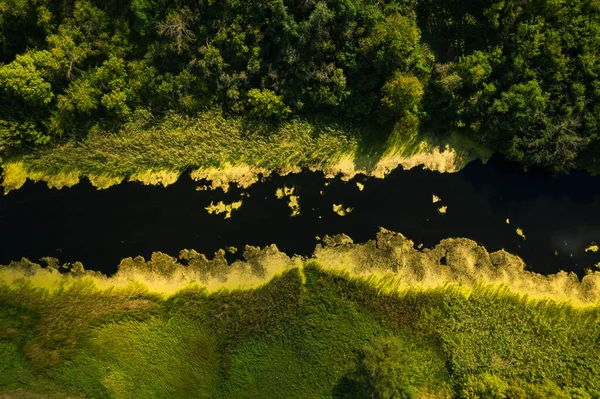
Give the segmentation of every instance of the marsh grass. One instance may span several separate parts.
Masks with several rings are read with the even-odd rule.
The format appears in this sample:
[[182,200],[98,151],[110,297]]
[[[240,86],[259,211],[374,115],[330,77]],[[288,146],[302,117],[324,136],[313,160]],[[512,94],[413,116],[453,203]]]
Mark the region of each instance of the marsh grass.
[[[32,267],[13,263],[12,267],[29,271],[22,277],[0,285],[0,396],[121,398],[176,397],[244,398],[315,397],[355,398],[373,395],[373,388],[406,389],[421,398],[446,398],[469,392],[523,392],[530,397],[598,398],[600,363],[600,309],[594,301],[576,307],[559,294],[542,299],[507,285],[496,284],[494,278],[509,272],[508,281],[530,278],[512,259],[490,255],[469,241],[445,241],[435,248],[419,251],[401,235],[381,231],[376,242],[355,245],[345,236],[323,238],[329,244],[317,251],[315,258],[295,264],[274,249],[245,248],[247,264],[228,265],[220,255],[211,261],[191,250],[180,254],[190,268],[226,281],[225,275],[241,268],[265,281],[251,289],[210,290],[200,284],[182,287],[166,296],[153,294],[141,285],[111,286],[105,281],[101,285],[78,268],[81,278],[61,274],[64,284],[52,288],[33,285]],[[132,277],[136,268],[146,269],[155,277],[177,278],[181,264],[165,254],[155,254],[149,262],[140,257],[124,261],[120,272]],[[438,284],[406,284],[406,280],[440,269],[439,258],[446,255],[448,280],[437,278]],[[555,277],[535,279],[535,283],[573,290]],[[278,273],[266,272],[272,259],[290,266],[275,268]],[[477,263],[482,275],[470,268],[469,261]],[[368,374],[374,370],[389,370],[382,374]]]
[[218,111],[210,111],[191,118],[174,114],[165,117],[162,121],[149,125],[140,121],[127,124],[118,132],[107,132],[93,131],[86,139],[79,141],[68,141],[56,147],[38,150],[21,158],[27,170],[45,174],[49,176],[67,172],[76,172],[86,176],[107,176],[111,178],[128,178],[132,176],[138,180],[144,180],[144,174],[153,170],[155,175],[162,171],[181,171],[191,168],[221,167],[227,163],[234,165],[242,163],[273,170],[286,168],[291,165],[319,165],[328,160],[335,160],[342,154],[354,152],[356,145],[356,138],[361,134],[355,129],[326,122],[294,120],[277,125],[246,126],[241,118],[225,117]]
[[[171,184],[185,170],[196,170],[194,177],[212,179],[241,179],[244,185],[257,181],[254,174],[287,173],[305,168],[327,171],[332,174],[343,173],[354,174],[360,170],[380,177],[399,165],[410,167],[420,164],[444,170],[456,170],[475,154],[470,143],[463,149],[464,140],[455,140],[454,136],[439,138],[414,130],[406,131],[400,126],[393,127],[376,125],[355,126],[324,118],[294,119],[279,123],[248,121],[240,117],[224,116],[220,111],[212,110],[190,117],[171,113],[158,120],[152,120],[143,110],[136,113],[131,121],[117,131],[104,131],[96,127],[82,140],[70,139],[47,148],[39,148],[29,153],[4,159],[2,164],[5,191],[20,188],[27,177],[48,182],[50,187],[68,187],[78,182],[80,177],[86,177],[100,190],[125,180],[139,181],[145,184]],[[227,176],[227,169],[233,169],[233,175],[246,174],[243,176]]]
[[[67,293],[33,290],[24,285],[17,287],[2,286],[2,311],[12,316],[0,318],[1,331],[12,329],[21,333],[0,339],[0,392],[62,393],[66,396],[104,398],[191,397],[207,398],[354,397],[371,389],[365,382],[363,358],[382,340],[397,342],[400,347],[394,356],[401,362],[390,365],[402,376],[410,375],[410,382],[421,397],[444,398],[484,374],[525,387],[543,385],[554,381],[554,393],[574,388],[593,393],[600,389],[596,376],[600,366],[597,337],[600,333],[600,313],[598,308],[577,309],[567,304],[527,299],[509,291],[480,284],[467,292],[455,287],[440,287],[433,289],[414,289],[388,295],[372,282],[352,278],[346,274],[327,272],[311,261],[301,271],[295,268],[255,290],[208,292],[201,289],[187,289],[167,299],[136,294],[99,293],[89,284]],[[31,341],[45,342],[47,351],[59,350],[60,356],[50,364],[26,351]],[[126,304],[133,300],[148,302],[144,306]],[[96,303],[98,311],[91,310],[86,304]],[[26,321],[27,315],[39,315]]]

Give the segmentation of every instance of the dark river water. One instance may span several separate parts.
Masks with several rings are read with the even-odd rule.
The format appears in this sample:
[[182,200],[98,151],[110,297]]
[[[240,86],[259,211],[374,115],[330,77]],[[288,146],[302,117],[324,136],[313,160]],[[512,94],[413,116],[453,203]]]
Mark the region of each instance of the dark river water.
[[[175,184],[165,188],[126,183],[99,192],[86,181],[70,189],[49,190],[44,183],[28,183],[21,189],[0,197],[0,265],[25,257],[35,261],[47,255],[58,258],[63,262],[81,261],[86,268],[110,274],[115,272],[121,258],[140,255],[148,258],[154,250],[175,256],[185,247],[208,255],[228,246],[243,248],[245,244],[262,246],[273,243],[288,254],[311,255],[319,235],[345,233],[358,242],[373,239],[380,226],[402,233],[417,243],[432,246],[446,237],[465,237],[473,239],[491,251],[503,248],[522,257],[531,270],[546,274],[564,270],[582,274],[586,268],[600,261],[600,253],[583,251],[594,241],[600,243],[600,179],[578,171],[555,179],[538,171],[525,171],[494,156],[486,165],[477,160],[456,174],[442,174],[420,169],[396,170],[383,180],[358,176],[349,182],[326,180],[321,173],[308,173],[269,178],[244,190],[232,186],[229,191],[196,191],[204,182],[194,182],[186,174]],[[277,188],[293,186],[300,197],[301,216],[291,217],[287,199],[277,199],[274,194]],[[230,203],[241,199],[244,204],[227,219],[222,215],[209,214],[205,209],[212,201]],[[332,205],[340,203],[354,211],[343,217],[333,212]],[[515,233],[518,226],[526,236],[525,240]],[[447,206],[447,214],[437,213],[440,206]],[[365,184],[363,192],[357,188],[356,181]],[[434,204],[431,199],[434,194],[442,199]]]

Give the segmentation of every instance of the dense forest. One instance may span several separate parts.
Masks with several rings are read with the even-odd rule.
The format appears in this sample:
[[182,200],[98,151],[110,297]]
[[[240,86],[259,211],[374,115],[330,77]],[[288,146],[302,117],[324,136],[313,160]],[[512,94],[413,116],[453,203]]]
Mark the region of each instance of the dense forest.
[[422,130],[441,136],[457,130],[527,166],[543,166],[559,172],[579,166],[598,167],[600,160],[600,6],[599,0],[498,0],[472,1],[414,0],[255,0],[197,1],[173,0],[59,0],[1,0],[0,11],[0,155],[22,154],[40,147],[83,138],[94,130],[113,131],[143,116],[159,120],[167,114],[194,115],[218,107],[228,114],[277,123],[287,118],[326,116],[359,124],[366,121],[380,123],[382,136],[392,127],[409,131]]

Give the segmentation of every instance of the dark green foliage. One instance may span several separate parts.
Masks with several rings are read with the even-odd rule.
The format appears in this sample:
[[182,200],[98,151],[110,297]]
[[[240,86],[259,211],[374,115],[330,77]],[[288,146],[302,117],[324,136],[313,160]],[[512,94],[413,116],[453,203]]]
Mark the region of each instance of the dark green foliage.
[[429,108],[431,119],[466,130],[481,141],[501,150],[510,158],[527,166],[544,166],[556,171],[565,171],[575,166],[582,155],[588,167],[597,164],[599,131],[598,118],[600,94],[600,6],[596,0],[563,1],[547,0],[522,2],[518,1],[451,1],[423,0],[419,5],[419,19],[427,40],[431,43],[444,63],[437,65]]
[[34,136],[25,129],[22,133],[0,136],[8,147],[17,148],[17,144],[38,145],[46,143],[50,137],[85,135],[92,125],[115,128],[128,121],[135,110],[142,107],[157,115],[170,111],[193,114],[208,107],[218,106],[229,112],[247,114],[257,118],[285,119],[291,113],[325,113],[360,119],[380,109],[378,89],[398,71],[409,76],[423,77],[431,60],[420,44],[413,6],[387,8],[386,4],[370,1],[365,4],[360,0],[305,2],[275,0],[180,3],[137,0],[125,3],[87,0],[48,2],[41,0],[13,0],[0,3],[0,20],[5,46],[0,49],[0,119],[5,125],[20,126],[28,123],[40,133]]
[[250,116],[274,123],[293,115],[322,114],[349,121],[395,123],[398,129],[413,132],[420,126],[440,136],[457,129],[464,130],[482,143],[529,167],[539,165],[561,172],[582,164],[592,169],[600,164],[600,9],[596,0],[474,1],[423,0],[405,1],[324,0],[313,2],[282,0],[193,2],[138,0],[125,2],[86,0],[65,1],[29,0],[5,0],[0,3],[0,151],[19,155],[31,147],[83,137],[96,127],[113,132],[134,118],[135,111],[143,108],[159,120],[166,112],[191,115],[217,106],[226,112]]

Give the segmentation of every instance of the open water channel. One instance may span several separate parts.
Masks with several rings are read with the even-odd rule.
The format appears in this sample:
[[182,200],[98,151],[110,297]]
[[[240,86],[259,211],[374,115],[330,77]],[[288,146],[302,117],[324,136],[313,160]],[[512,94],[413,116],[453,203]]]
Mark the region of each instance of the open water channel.
[[[311,255],[319,236],[345,233],[359,243],[374,238],[380,226],[398,232],[427,247],[449,237],[468,237],[485,246],[489,252],[503,248],[522,257],[530,270],[545,274],[566,270],[580,274],[600,261],[600,252],[584,251],[593,242],[600,243],[600,178],[579,171],[555,178],[538,171],[525,171],[495,156],[486,165],[477,160],[455,174],[433,172],[417,168],[406,171],[398,169],[382,180],[359,175],[347,183],[339,179],[328,180],[320,173],[307,172],[283,177],[271,176],[245,190],[232,186],[226,194],[222,190],[196,191],[207,182],[194,182],[184,173],[177,183],[165,188],[129,183],[98,191],[85,181],[69,189],[51,190],[43,183],[28,182],[23,188],[0,197],[0,265],[25,257],[33,261],[49,255],[63,262],[81,261],[86,268],[112,274],[122,258],[140,255],[148,258],[154,250],[175,256],[183,249],[194,249],[209,256],[218,249],[232,246],[241,249],[246,245],[263,246],[274,243],[281,250],[289,254]],[[241,199],[244,204],[227,219],[221,214],[209,214],[205,208],[213,202],[230,203]],[[277,199],[274,191],[285,186],[294,188],[294,194],[299,196],[300,215],[292,217],[287,198]],[[353,210],[344,217],[333,212],[333,203]],[[445,215],[437,211],[441,206],[447,207]],[[525,239],[516,233],[517,228],[522,229]],[[442,200],[433,204],[433,194]],[[365,185],[360,191],[356,182]]]

